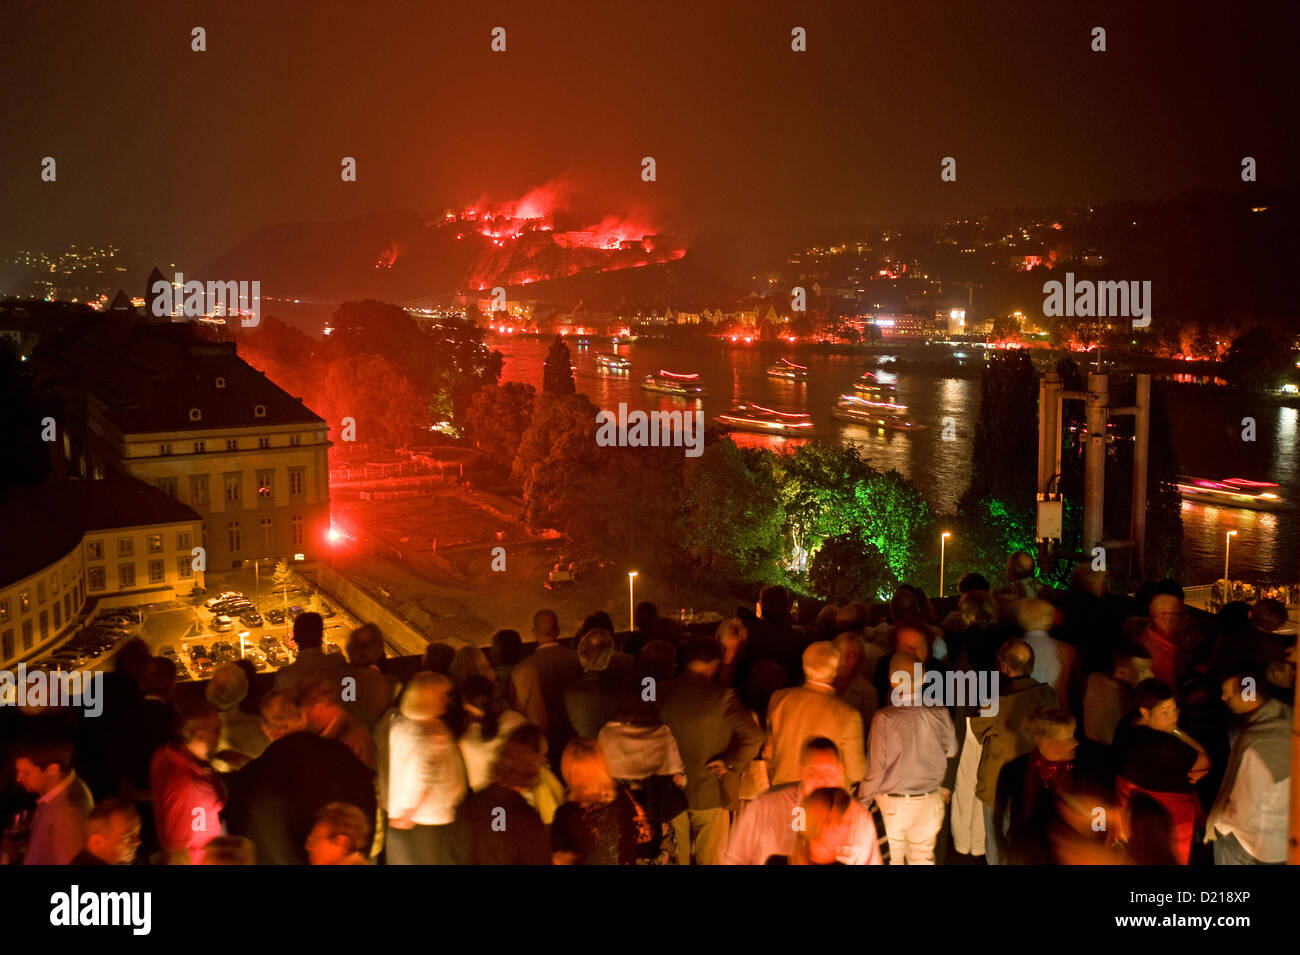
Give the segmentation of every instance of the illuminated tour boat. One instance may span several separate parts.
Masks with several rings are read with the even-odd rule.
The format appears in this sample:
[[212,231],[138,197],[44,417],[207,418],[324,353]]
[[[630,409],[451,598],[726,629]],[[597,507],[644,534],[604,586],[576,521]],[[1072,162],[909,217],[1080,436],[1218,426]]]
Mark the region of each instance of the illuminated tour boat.
[[1240,478],[1230,478],[1219,481],[1181,475],[1177,485],[1183,500],[1223,507],[1230,507],[1254,510],[1289,510],[1293,506],[1279,495],[1279,485],[1275,483],[1254,481]]
[[808,413],[791,413],[778,411],[748,402],[739,404],[733,409],[714,418],[716,424],[730,429],[782,435],[809,435],[813,428],[813,420]]
[[806,366],[798,365],[783,358],[767,368],[766,372],[769,377],[780,378],[790,380],[806,380],[808,376],[808,370]]
[[914,423],[907,415],[907,406],[894,403],[888,400],[880,400],[858,393],[841,395],[832,411],[832,417],[838,420],[861,425],[901,431],[921,431],[925,426]]
[[658,374],[648,375],[643,378],[641,385],[643,390],[687,398],[702,398],[707,394],[706,389],[700,384],[698,373],[682,374],[667,371],[661,369]]
[[896,386],[891,383],[881,383],[874,374],[867,372],[854,382],[854,392],[859,395],[873,400],[886,401],[891,400],[896,390]]
[[630,369],[630,360],[622,355],[599,353],[594,356],[595,365],[598,371],[607,374],[626,374]]

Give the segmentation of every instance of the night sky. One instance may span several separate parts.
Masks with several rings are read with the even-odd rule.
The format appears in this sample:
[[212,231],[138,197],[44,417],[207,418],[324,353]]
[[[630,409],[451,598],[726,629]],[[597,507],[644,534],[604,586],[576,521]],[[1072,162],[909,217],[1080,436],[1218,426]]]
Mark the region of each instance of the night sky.
[[[577,182],[591,212],[652,207],[664,228],[678,231],[938,220],[993,209],[1175,196],[1187,190],[1239,189],[1241,156],[1257,158],[1260,183],[1295,183],[1295,17],[1258,4],[871,3],[430,3],[128,2],[117,4],[7,0],[0,12],[3,143],[0,147],[0,250],[57,248],[70,242],[112,242],[130,251],[204,260],[261,226],[294,220],[337,220],[388,209],[433,214],[485,197],[506,200],[559,175]],[[640,182],[640,159],[648,154],[658,161],[658,183]],[[48,154],[58,161],[58,183],[40,182],[40,160]],[[342,156],[356,156],[359,182],[340,182]],[[958,182],[940,183],[939,161],[957,157]],[[790,52],[790,29],[808,30],[808,53]],[[192,26],[207,28],[207,53],[190,52]],[[507,53],[490,52],[492,27],[507,28]],[[1107,53],[1090,51],[1092,27],[1107,28]]]

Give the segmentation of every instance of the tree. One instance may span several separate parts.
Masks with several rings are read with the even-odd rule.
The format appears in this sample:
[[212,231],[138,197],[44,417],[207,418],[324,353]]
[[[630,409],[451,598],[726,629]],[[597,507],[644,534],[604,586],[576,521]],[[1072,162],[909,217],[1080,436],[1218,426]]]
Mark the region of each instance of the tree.
[[933,516],[929,505],[917,487],[895,470],[883,473],[874,473],[855,488],[855,500],[862,519],[860,534],[864,544],[883,556],[893,576],[899,580],[907,579],[915,576],[934,537],[931,531]]
[[576,385],[573,376],[570,351],[561,336],[557,335],[549,350],[544,367],[543,392],[555,395],[573,395],[576,391]]
[[776,562],[782,551],[783,513],[778,498],[778,489],[772,468],[772,453],[760,450],[739,448],[729,438],[710,443],[700,458],[687,463],[679,531],[681,546],[703,574],[727,583],[781,582]]
[[[63,432],[68,423],[59,412],[54,398],[38,389],[19,357],[13,339],[0,336],[0,441],[5,449],[5,465],[0,471],[0,488],[39,483],[47,477],[51,468],[50,448],[56,448],[61,455]],[[56,443],[47,443],[42,436],[45,418],[54,418]]]
[[851,532],[825,540],[813,557],[808,572],[809,581],[816,593],[829,601],[843,603],[858,600],[874,601],[896,590],[899,582],[886,558],[874,544]]
[[1247,391],[1257,392],[1272,391],[1280,387],[1283,379],[1294,367],[1294,355],[1287,338],[1264,325],[1258,325],[1234,340],[1222,363],[1223,376],[1230,384]]
[[537,393],[532,385],[514,382],[508,382],[501,385],[487,385],[477,391],[466,412],[465,421],[468,434],[484,454],[508,468],[512,465],[518,452],[523,436],[531,421]]
[[981,381],[981,399],[972,452],[971,483],[962,500],[964,507],[986,498],[1034,501],[1037,476],[1037,377],[1028,354],[1022,349],[997,351],[984,370]]
[[598,447],[595,442],[597,409],[584,394],[559,396],[545,392],[537,396],[531,421],[522,436],[512,470],[523,489],[525,523],[533,530],[568,527],[584,503],[577,495],[577,475],[585,468],[590,467]]

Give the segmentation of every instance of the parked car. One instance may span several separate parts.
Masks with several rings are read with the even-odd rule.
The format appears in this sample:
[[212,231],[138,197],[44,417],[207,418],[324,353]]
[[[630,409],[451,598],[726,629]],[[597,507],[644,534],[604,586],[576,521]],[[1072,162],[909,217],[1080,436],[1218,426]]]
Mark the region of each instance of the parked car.
[[202,643],[191,644],[189,651],[189,655],[192,662],[196,662],[201,659],[207,658],[208,654],[206,646]]
[[305,608],[298,606],[290,606],[287,612],[290,620],[295,620],[300,615],[305,612]]
[[262,617],[255,608],[240,615],[240,620],[243,625],[247,627],[261,627],[264,622]]
[[173,645],[169,644],[161,647],[157,655],[163,657],[170,659],[175,663],[177,659],[177,653],[176,649]]
[[279,667],[287,665],[292,662],[291,656],[287,650],[280,646],[271,647],[267,652],[267,658],[269,663],[274,666]]
[[278,639],[274,635],[268,634],[264,634],[258,642],[258,646],[265,651],[270,651],[272,648],[280,646]]
[[285,614],[283,610],[279,608],[272,608],[265,611],[264,616],[267,621],[274,625],[282,625],[285,621]]
[[340,654],[343,652],[341,647],[335,643],[329,641],[325,641],[324,646],[324,652],[328,655],[335,655]]
[[84,666],[90,659],[86,654],[72,649],[63,649],[53,654],[49,659],[56,662],[61,663],[64,668],[74,668]]
[[218,605],[234,599],[242,598],[244,595],[238,592],[226,591],[204,602],[204,608],[211,610]]
[[236,625],[234,620],[228,616],[221,615],[214,618],[211,624],[211,628],[216,632],[227,632],[233,630]]
[[215,669],[215,664],[209,659],[205,657],[194,662],[194,668],[197,679],[206,679],[211,677]]

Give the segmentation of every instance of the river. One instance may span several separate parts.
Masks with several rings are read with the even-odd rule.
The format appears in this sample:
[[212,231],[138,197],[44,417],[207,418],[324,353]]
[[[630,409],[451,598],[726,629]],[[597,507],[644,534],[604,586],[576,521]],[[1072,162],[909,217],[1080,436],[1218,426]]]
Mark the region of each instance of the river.
[[[616,347],[595,340],[588,346],[569,341],[578,389],[601,408],[617,409],[620,402],[645,410],[681,410],[683,401],[640,390],[642,376],[660,370],[699,374],[709,393],[701,402],[707,420],[747,399],[777,410],[811,412],[818,436],[835,436],[858,444],[875,468],[897,470],[912,480],[939,513],[950,512],[969,483],[969,466],[979,401],[980,350],[957,351],[963,377],[899,370],[896,363],[916,350],[850,354],[785,344],[719,343],[711,339],[704,345],[644,341]],[[1300,466],[1297,443],[1300,420],[1298,409],[1231,395],[1217,386],[1158,381],[1169,414],[1181,472],[1214,478],[1238,477],[1279,483],[1284,499],[1300,501]],[[1231,568],[1232,578],[1263,583],[1295,582],[1300,565],[1300,511],[1264,512],[1183,502],[1186,584],[1207,584],[1223,576],[1225,534],[1232,529]],[[897,402],[908,406],[910,419],[928,428],[911,433],[873,429],[832,420],[829,413],[839,395],[866,369],[897,386]],[[489,343],[506,357],[502,380],[526,382],[540,388],[549,339],[494,334]],[[620,377],[597,373],[593,355],[613,350],[631,359],[631,372]],[[784,356],[810,369],[806,383],[767,377],[766,367]],[[788,438],[736,433],[737,443],[778,448]],[[1242,442],[1241,418],[1255,418],[1256,441]],[[954,419],[955,441],[942,441],[941,418]],[[1029,408],[1024,427],[1038,427]]]

